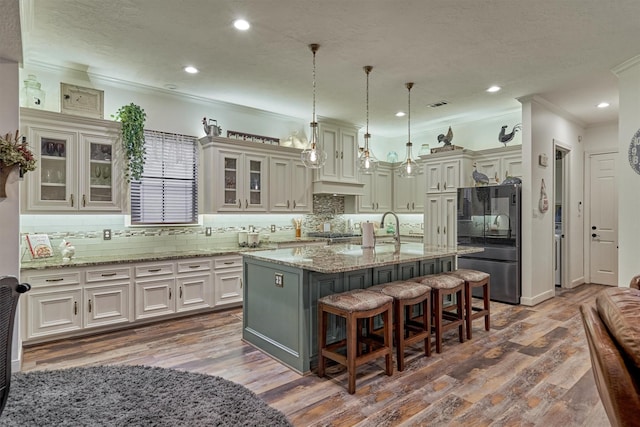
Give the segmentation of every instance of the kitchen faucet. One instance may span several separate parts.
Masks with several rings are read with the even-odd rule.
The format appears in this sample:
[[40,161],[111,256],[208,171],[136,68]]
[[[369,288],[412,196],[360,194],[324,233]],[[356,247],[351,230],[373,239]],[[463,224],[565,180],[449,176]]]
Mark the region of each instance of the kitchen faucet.
[[388,211],[383,214],[381,222],[381,227],[384,227],[384,223],[385,217],[389,214],[393,215],[395,217],[396,225],[394,233],[394,241],[397,248],[400,244],[400,236],[399,231],[400,227],[398,215],[391,211]]

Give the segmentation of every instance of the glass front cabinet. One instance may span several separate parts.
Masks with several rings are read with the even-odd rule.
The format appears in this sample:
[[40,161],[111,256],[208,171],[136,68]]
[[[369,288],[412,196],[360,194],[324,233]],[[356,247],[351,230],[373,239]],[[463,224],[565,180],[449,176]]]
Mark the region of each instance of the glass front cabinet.
[[125,185],[119,162],[119,123],[71,116],[51,112],[21,109],[22,134],[26,136],[30,147],[38,160],[36,171],[26,173],[22,194],[24,211],[58,212],[63,211],[122,211],[121,190]]
[[236,211],[263,212],[267,210],[267,190],[266,186],[267,166],[267,157],[259,154],[240,153],[236,151],[218,150],[218,165],[219,177],[217,181],[220,185],[215,210],[220,211]]

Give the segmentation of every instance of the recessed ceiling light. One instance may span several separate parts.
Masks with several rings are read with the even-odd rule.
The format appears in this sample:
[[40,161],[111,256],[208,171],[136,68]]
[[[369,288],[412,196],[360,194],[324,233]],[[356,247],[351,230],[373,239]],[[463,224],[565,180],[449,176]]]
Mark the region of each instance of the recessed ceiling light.
[[497,92],[501,90],[501,87],[499,86],[492,86],[488,88],[487,87],[486,91],[492,93]]
[[243,19],[238,19],[234,21],[234,27],[239,30],[244,31],[248,30],[250,27],[250,23],[247,21]]
[[400,111],[395,114],[397,118],[398,117],[403,117],[407,114],[405,112],[401,111]]
[[192,66],[186,66],[185,68],[184,66],[184,71],[191,74],[194,74],[198,73],[199,70],[196,68]]
[[606,108],[610,106],[611,105],[607,102],[601,102],[596,106],[599,108]]

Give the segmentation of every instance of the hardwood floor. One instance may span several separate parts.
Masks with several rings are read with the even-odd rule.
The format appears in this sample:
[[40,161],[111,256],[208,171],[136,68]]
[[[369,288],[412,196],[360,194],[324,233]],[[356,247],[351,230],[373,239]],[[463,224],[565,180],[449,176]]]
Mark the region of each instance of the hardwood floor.
[[320,378],[313,374],[302,377],[241,340],[242,313],[240,309],[197,316],[111,333],[24,348],[23,371],[107,364],[142,364],[217,375],[244,385],[272,406],[284,412],[295,426],[605,426],[609,424],[598,396],[591,370],[587,345],[578,309],[579,304],[593,302],[602,285],[583,285],[573,290],[557,290],[555,298],[533,307],[515,306],[492,302],[491,331],[485,331],[482,319],[475,321],[472,341],[458,343],[456,330],[446,334],[442,353],[424,357],[419,346],[407,356],[407,368],[388,377],[383,372],[383,360],[359,367],[355,395],[346,392],[346,375],[343,368],[334,365],[328,368],[328,377]]

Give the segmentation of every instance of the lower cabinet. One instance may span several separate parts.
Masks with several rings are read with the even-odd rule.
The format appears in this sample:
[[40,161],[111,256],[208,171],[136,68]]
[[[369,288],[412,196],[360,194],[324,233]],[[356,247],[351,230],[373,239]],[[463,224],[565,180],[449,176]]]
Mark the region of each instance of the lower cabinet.
[[222,256],[216,258],[214,262],[214,299],[213,303],[214,307],[230,306],[232,303],[237,305],[243,301],[243,265],[241,256]]
[[242,261],[239,255],[206,258],[202,257],[178,260],[83,267],[55,268],[39,270],[23,270],[21,280],[31,284],[32,289],[20,299],[21,331],[23,342],[39,342],[112,329],[128,324],[144,322],[148,319],[166,318],[193,311],[204,311],[223,306],[240,305],[242,301]]

